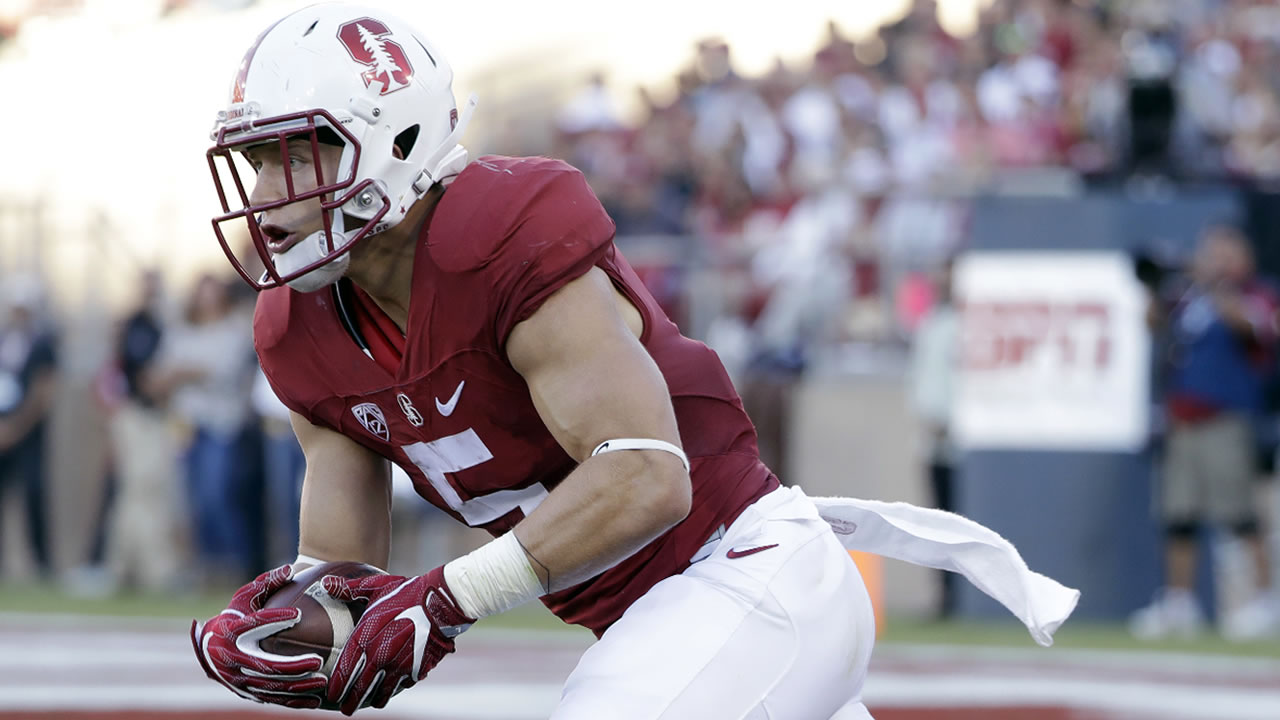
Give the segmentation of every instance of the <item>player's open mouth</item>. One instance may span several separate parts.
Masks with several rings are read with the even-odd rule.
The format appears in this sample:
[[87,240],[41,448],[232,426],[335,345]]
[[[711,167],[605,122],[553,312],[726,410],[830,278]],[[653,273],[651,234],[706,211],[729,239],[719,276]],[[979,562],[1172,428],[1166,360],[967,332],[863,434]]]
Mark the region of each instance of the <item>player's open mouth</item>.
[[266,242],[267,249],[273,254],[281,254],[295,245],[302,239],[301,235],[294,233],[283,227],[272,224],[265,224],[260,228]]

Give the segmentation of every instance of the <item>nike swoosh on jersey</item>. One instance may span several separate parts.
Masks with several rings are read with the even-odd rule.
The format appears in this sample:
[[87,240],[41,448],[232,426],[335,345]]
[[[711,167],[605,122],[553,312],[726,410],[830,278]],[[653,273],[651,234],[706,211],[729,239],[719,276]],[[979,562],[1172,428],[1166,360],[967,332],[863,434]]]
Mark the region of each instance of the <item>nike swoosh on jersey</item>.
[[743,550],[739,550],[735,548],[731,548],[725,555],[730,559],[735,559],[755,554],[779,546],[776,544],[767,545],[754,547]]
[[442,416],[447,417],[453,413],[465,384],[465,380],[459,383],[453,394],[446,403],[441,403],[439,399],[435,397],[435,402],[437,410]]

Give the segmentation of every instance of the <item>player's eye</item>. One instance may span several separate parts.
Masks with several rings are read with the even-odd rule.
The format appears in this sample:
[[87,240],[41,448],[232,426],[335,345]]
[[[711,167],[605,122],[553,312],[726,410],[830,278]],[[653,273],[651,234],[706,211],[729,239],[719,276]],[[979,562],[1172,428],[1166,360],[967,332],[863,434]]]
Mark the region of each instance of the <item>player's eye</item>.
[[256,173],[260,171],[262,164],[253,153],[242,151],[240,153],[241,158],[247,163],[252,170]]

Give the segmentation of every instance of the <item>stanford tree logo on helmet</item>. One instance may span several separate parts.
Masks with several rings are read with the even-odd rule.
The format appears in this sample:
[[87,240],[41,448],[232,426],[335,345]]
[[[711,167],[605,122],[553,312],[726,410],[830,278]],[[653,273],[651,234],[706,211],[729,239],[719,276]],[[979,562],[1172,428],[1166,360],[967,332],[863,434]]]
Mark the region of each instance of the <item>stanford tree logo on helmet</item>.
[[[302,8],[275,23],[253,42],[236,72],[228,104],[218,112],[207,157],[222,210],[213,220],[215,234],[234,267],[251,286],[260,290],[286,285],[305,293],[331,285],[345,273],[353,245],[397,225],[434,185],[446,183],[466,166],[469,154],[459,141],[476,102],[472,96],[459,114],[452,92],[452,70],[442,55],[419,33],[392,15],[358,6],[333,3]],[[289,155],[300,156],[304,174],[284,173],[280,189],[255,188],[257,171],[241,160],[249,151],[287,163]],[[243,247],[228,241],[227,222],[245,228],[250,242]],[[303,237],[281,244],[279,217],[288,217],[284,231]],[[260,225],[271,222],[275,249]],[[317,206],[317,213],[299,212],[302,202]]]
[[354,61],[370,68],[361,74],[367,88],[375,81],[383,86],[380,95],[385,95],[404,88],[412,81],[413,67],[400,44],[387,38],[392,33],[384,24],[374,19],[366,17],[343,24],[336,34]]

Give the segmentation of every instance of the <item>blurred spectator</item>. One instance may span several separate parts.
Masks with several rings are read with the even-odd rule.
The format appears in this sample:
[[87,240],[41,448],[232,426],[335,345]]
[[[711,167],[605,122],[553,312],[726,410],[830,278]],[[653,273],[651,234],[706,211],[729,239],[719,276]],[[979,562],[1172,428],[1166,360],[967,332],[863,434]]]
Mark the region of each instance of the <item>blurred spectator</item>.
[[24,496],[26,527],[37,574],[47,579],[52,570],[46,526],[45,485],[46,468],[44,447],[47,416],[52,403],[57,373],[54,334],[42,319],[40,311],[42,288],[33,276],[11,276],[4,279],[0,310],[0,456],[0,510],[11,481],[19,485]]
[[1273,3],[1186,1],[995,0],[982,8],[976,35],[960,40],[941,29],[934,0],[915,0],[906,16],[859,45],[845,38],[833,22],[809,63],[789,67],[780,61],[758,78],[737,73],[728,43],[713,37],[696,44],[690,65],[677,76],[678,98],[662,107],[643,91],[639,123],[627,127],[613,109],[600,76],[562,110],[559,154],[581,168],[618,222],[619,235],[656,232],[702,236],[715,259],[730,262],[747,248],[736,247],[733,237],[753,231],[759,219],[786,214],[795,200],[792,178],[835,169],[863,193],[892,199],[919,193],[975,192],[1000,181],[1004,169],[1056,168],[1100,179],[1137,173],[1213,179],[1225,177],[1280,178],[1280,7]]
[[1206,522],[1225,527],[1246,543],[1256,563],[1257,595],[1250,601],[1225,613],[1221,629],[1229,638],[1253,638],[1273,630],[1280,621],[1280,601],[1271,590],[1270,570],[1255,497],[1256,459],[1253,419],[1262,410],[1264,381],[1274,358],[1276,297],[1255,279],[1251,247],[1240,232],[1227,226],[1210,227],[1203,235],[1192,263],[1189,285],[1168,309],[1157,296],[1152,302],[1149,316],[1154,327],[1167,327],[1170,345],[1164,390],[1168,424],[1159,501],[1165,532],[1166,584],[1152,604],[1133,615],[1130,629],[1141,638],[1194,633],[1203,623],[1203,614],[1193,595],[1197,533]]
[[[835,85],[841,66],[841,58],[831,50],[816,55],[811,72],[798,89],[786,100],[781,109],[782,128],[786,130],[792,141],[791,166],[794,174],[829,174],[842,153],[845,144],[843,123]],[[743,97],[753,97],[748,91],[743,91]]]
[[887,140],[895,178],[902,186],[916,188],[925,186],[952,164],[951,134],[957,123],[962,103],[959,91],[951,81],[938,75],[934,48],[919,41],[907,41],[894,49],[899,58],[900,82],[888,86],[880,96],[878,120]]
[[[930,44],[945,52],[949,56],[953,53],[957,43],[948,35],[939,22],[937,0],[913,0],[907,14],[897,21],[880,28],[878,38],[888,48],[896,47],[905,42],[919,40]],[[897,62],[899,58],[891,53],[885,59],[884,72],[893,79],[901,78],[901,68]]]
[[252,405],[260,420],[263,439],[263,460],[266,507],[265,516],[269,557],[266,565],[276,566],[293,561],[298,554],[300,498],[305,469],[305,457],[291,427],[289,410],[277,397],[259,368],[255,376],[252,391]]
[[209,582],[232,584],[254,573],[253,517],[257,500],[251,486],[251,465],[244,456],[243,448],[250,417],[250,392],[254,367],[249,314],[232,303],[226,282],[206,274],[195,283],[182,320],[165,333],[160,367],[188,369],[195,378],[175,390],[170,404],[176,418],[186,426],[190,438],[186,451],[187,487],[198,551]]
[[[953,473],[957,453],[950,428],[950,421],[955,389],[960,336],[959,316],[952,302],[953,263],[949,262],[935,276],[933,304],[920,321],[916,331],[907,384],[912,409],[925,427],[924,446],[929,484],[937,508],[954,512]],[[957,577],[951,572],[939,572],[942,588],[940,611],[941,618],[950,618],[956,610]]]
[[150,590],[173,589],[184,561],[180,554],[181,469],[178,459],[178,441],[166,410],[169,398],[179,387],[202,378],[201,370],[184,367],[157,367],[158,354],[166,333],[161,277],[153,270],[142,275],[140,304],[123,322],[117,342],[116,362],[124,383],[124,395],[111,416],[110,429],[116,473],[116,486],[108,523],[105,563],[114,587],[138,586]]
[[562,132],[572,134],[596,130],[606,131],[617,129],[621,125],[618,112],[606,85],[604,73],[596,72],[591,75],[586,86],[568,101],[561,111],[557,120],[558,129]]
[[1029,121],[1038,114],[1049,109],[1057,102],[1058,84],[1058,69],[1052,61],[1038,53],[1025,29],[1015,24],[1000,27],[995,40],[999,59],[981,74],[977,84],[979,105],[984,116],[991,123],[1000,125]]

